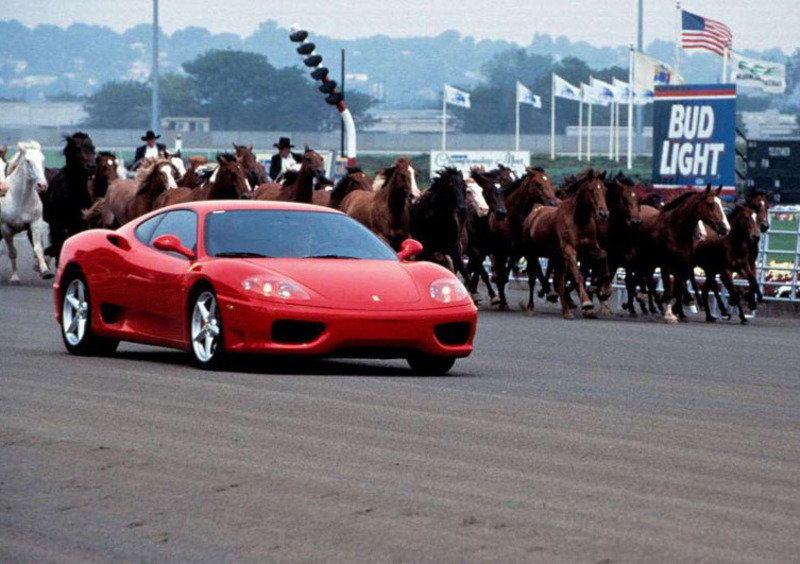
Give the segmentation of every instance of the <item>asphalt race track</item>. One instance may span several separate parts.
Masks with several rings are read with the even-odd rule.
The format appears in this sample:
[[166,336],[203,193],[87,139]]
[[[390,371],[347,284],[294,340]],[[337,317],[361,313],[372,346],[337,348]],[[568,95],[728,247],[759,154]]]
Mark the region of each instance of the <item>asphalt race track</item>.
[[[114,358],[76,358],[66,355],[55,323],[49,285],[34,279],[26,246],[21,245],[23,287],[0,284],[0,563],[328,562],[557,562],[798,562],[800,536],[800,321],[757,318],[749,328],[725,322],[710,327],[698,319],[678,327],[641,319],[562,320],[552,305],[531,318],[519,313],[482,312],[474,356],[458,363],[449,377],[412,378],[402,362],[321,361],[305,363],[253,359],[235,363],[228,372],[206,373],[192,369],[182,353],[125,344]],[[6,257],[0,255],[0,279],[8,276]]]

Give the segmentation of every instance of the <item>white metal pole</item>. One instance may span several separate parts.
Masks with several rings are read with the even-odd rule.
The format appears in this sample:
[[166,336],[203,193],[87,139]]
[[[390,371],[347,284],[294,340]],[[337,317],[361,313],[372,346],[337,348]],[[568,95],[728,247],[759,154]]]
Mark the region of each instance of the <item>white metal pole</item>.
[[550,157],[551,161],[555,160],[555,119],[556,115],[555,100],[555,92],[553,76],[551,73],[551,113],[550,152]]
[[680,0],[676,4],[676,12],[675,35],[675,72],[679,74],[680,62],[681,36],[682,24],[682,13]]
[[727,47],[724,50],[723,60],[722,75],[721,83],[727,83],[728,57],[729,53]]
[[578,140],[578,160],[581,161],[583,160],[583,101],[583,87],[581,87],[581,100],[579,100],[579,117]]
[[158,89],[159,75],[159,48],[158,44],[159,34],[159,28],[158,17],[159,13],[158,0],[153,0],[153,20],[152,53],[152,60],[151,77],[152,81],[151,120],[151,128],[154,132],[158,132],[160,128],[159,111],[159,93]]
[[627,169],[631,171],[633,164],[632,160],[633,144],[633,101],[635,84],[634,79],[633,57],[634,49],[632,44],[630,45],[629,60],[629,89],[627,135]]
[[588,116],[587,139],[587,162],[591,162],[591,156],[592,134],[592,117],[593,103],[589,102],[588,105]]
[[446,151],[446,127],[447,125],[446,120],[447,119],[446,112],[447,109],[446,104],[446,91],[445,86],[443,83],[442,94],[442,151]]
[[620,162],[620,105],[618,102],[616,106],[615,119],[615,133],[616,137],[615,142],[615,158],[616,162]]
[[608,156],[609,160],[613,160],[613,155],[614,147],[613,149],[614,131],[614,126],[613,128],[614,120],[614,112],[615,102],[611,101],[609,108],[609,129],[608,144],[609,150]]
[[518,98],[515,105],[516,106],[515,139],[515,150],[518,151],[520,150],[520,104]]

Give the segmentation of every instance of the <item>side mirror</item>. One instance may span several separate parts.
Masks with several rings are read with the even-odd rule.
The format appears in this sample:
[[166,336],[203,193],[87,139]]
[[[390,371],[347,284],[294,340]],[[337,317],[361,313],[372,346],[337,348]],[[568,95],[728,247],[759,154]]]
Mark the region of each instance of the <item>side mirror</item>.
[[420,254],[423,250],[423,245],[418,241],[414,239],[406,239],[401,245],[401,250],[398,252],[398,256],[401,261],[410,259]]
[[181,243],[179,238],[173,235],[166,234],[158,237],[153,241],[153,247],[159,250],[167,252],[175,252],[189,259],[194,259],[195,257],[194,252],[184,247]]

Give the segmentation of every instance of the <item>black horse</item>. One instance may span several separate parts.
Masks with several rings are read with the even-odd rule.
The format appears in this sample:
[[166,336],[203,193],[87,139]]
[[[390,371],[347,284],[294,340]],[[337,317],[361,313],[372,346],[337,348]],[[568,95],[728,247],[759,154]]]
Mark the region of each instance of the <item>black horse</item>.
[[419,258],[440,264],[455,272],[461,273],[465,280],[468,280],[468,274],[462,259],[463,251],[461,241],[466,218],[466,186],[462,173],[455,168],[449,167],[440,171],[430,187],[411,208],[410,232],[412,237],[420,241],[424,249]]
[[44,208],[44,218],[50,228],[50,246],[45,250],[46,254],[58,260],[64,241],[69,237],[88,228],[83,216],[83,211],[91,207],[92,202],[88,187],[88,183],[95,170],[95,146],[87,133],[78,132],[70,136],[65,137],[66,145],[64,149],[65,165],[49,182],[49,187],[43,198]]

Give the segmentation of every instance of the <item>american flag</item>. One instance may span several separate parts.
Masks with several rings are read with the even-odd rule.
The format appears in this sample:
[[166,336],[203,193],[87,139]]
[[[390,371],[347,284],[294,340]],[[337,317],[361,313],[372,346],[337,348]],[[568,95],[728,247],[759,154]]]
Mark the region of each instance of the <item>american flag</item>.
[[682,10],[682,49],[702,49],[710,51],[722,56],[729,55],[732,49],[732,34],[730,28],[721,22]]

